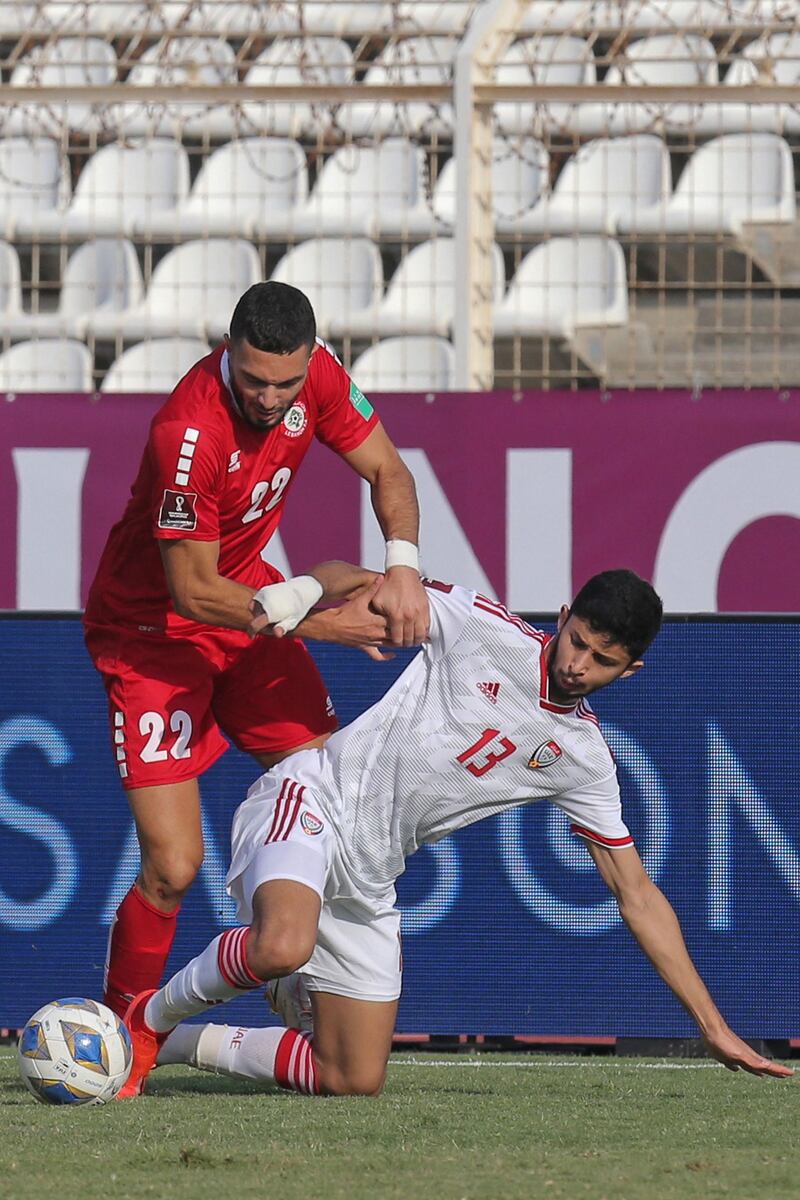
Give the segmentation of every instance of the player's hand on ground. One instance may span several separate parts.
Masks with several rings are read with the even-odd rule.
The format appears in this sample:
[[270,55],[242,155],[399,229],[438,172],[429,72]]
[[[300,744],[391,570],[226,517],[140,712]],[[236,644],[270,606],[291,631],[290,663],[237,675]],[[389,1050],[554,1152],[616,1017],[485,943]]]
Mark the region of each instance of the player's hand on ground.
[[793,1070],[779,1063],[766,1058],[759,1054],[728,1028],[717,1033],[704,1035],[704,1040],[709,1053],[729,1070],[735,1071],[740,1069],[759,1076],[765,1075],[780,1078],[784,1078],[794,1075]]
[[416,570],[405,566],[394,566],[387,572],[372,601],[374,609],[386,618],[389,632],[388,641],[395,646],[412,646],[422,644],[428,637],[430,620],[427,595]]

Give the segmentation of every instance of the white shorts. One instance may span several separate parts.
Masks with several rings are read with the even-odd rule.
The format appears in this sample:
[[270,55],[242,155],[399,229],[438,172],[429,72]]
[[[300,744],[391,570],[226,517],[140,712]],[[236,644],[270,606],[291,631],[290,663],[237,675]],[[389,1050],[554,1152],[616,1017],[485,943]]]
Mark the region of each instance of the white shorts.
[[[401,989],[402,958],[400,939],[400,914],[394,905],[395,895],[393,887],[379,898],[364,894],[348,873],[340,855],[337,833],[319,796],[312,791],[313,777],[311,770],[297,770],[299,756],[292,756],[292,776],[282,774],[279,765],[261,779],[235,814],[232,832],[233,858],[227,881],[228,891],[237,902],[239,919],[244,923],[252,922],[252,899],[259,885],[280,878],[302,883],[317,893],[322,903],[316,945],[311,957],[300,971],[310,991],[327,992],[356,999],[385,1002],[398,999]],[[313,753],[303,754],[306,768],[313,765]]]

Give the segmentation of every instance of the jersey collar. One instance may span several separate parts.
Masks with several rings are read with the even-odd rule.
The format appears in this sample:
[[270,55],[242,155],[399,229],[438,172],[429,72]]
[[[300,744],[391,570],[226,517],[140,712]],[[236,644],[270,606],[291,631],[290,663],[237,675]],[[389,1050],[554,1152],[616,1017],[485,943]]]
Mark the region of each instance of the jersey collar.
[[540,671],[539,706],[546,711],[563,714],[573,713],[576,709],[579,702],[567,705],[557,703],[551,699],[549,694],[550,686],[547,657],[546,652],[548,647],[553,640],[553,635],[547,635],[540,652]]

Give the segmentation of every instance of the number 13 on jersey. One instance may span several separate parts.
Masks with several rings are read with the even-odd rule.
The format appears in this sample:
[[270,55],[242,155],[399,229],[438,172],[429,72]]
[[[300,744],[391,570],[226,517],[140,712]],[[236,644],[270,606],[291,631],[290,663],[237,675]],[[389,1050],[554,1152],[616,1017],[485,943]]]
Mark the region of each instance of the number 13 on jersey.
[[486,729],[478,740],[456,757],[457,761],[463,764],[470,773],[476,777],[480,777],[486,774],[497,764],[513,753],[518,747],[496,729]]

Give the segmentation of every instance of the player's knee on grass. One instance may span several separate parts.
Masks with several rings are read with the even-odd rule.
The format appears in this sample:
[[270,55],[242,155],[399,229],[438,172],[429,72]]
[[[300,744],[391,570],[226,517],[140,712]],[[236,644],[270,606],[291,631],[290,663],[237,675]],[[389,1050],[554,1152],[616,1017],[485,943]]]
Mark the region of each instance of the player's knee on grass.
[[202,864],[202,855],[187,854],[176,849],[164,854],[147,855],[143,850],[140,882],[140,886],[146,897],[158,905],[165,902],[175,904],[179,903],[194,881]]
[[386,1074],[386,1065],[370,1064],[342,1066],[343,1065],[321,1061],[315,1056],[318,1081],[322,1094],[341,1096],[362,1096],[377,1097],[383,1090]]
[[265,924],[252,926],[247,944],[248,968],[259,978],[266,980],[292,974],[308,961],[314,949],[316,929],[307,929],[295,921],[273,920]]

